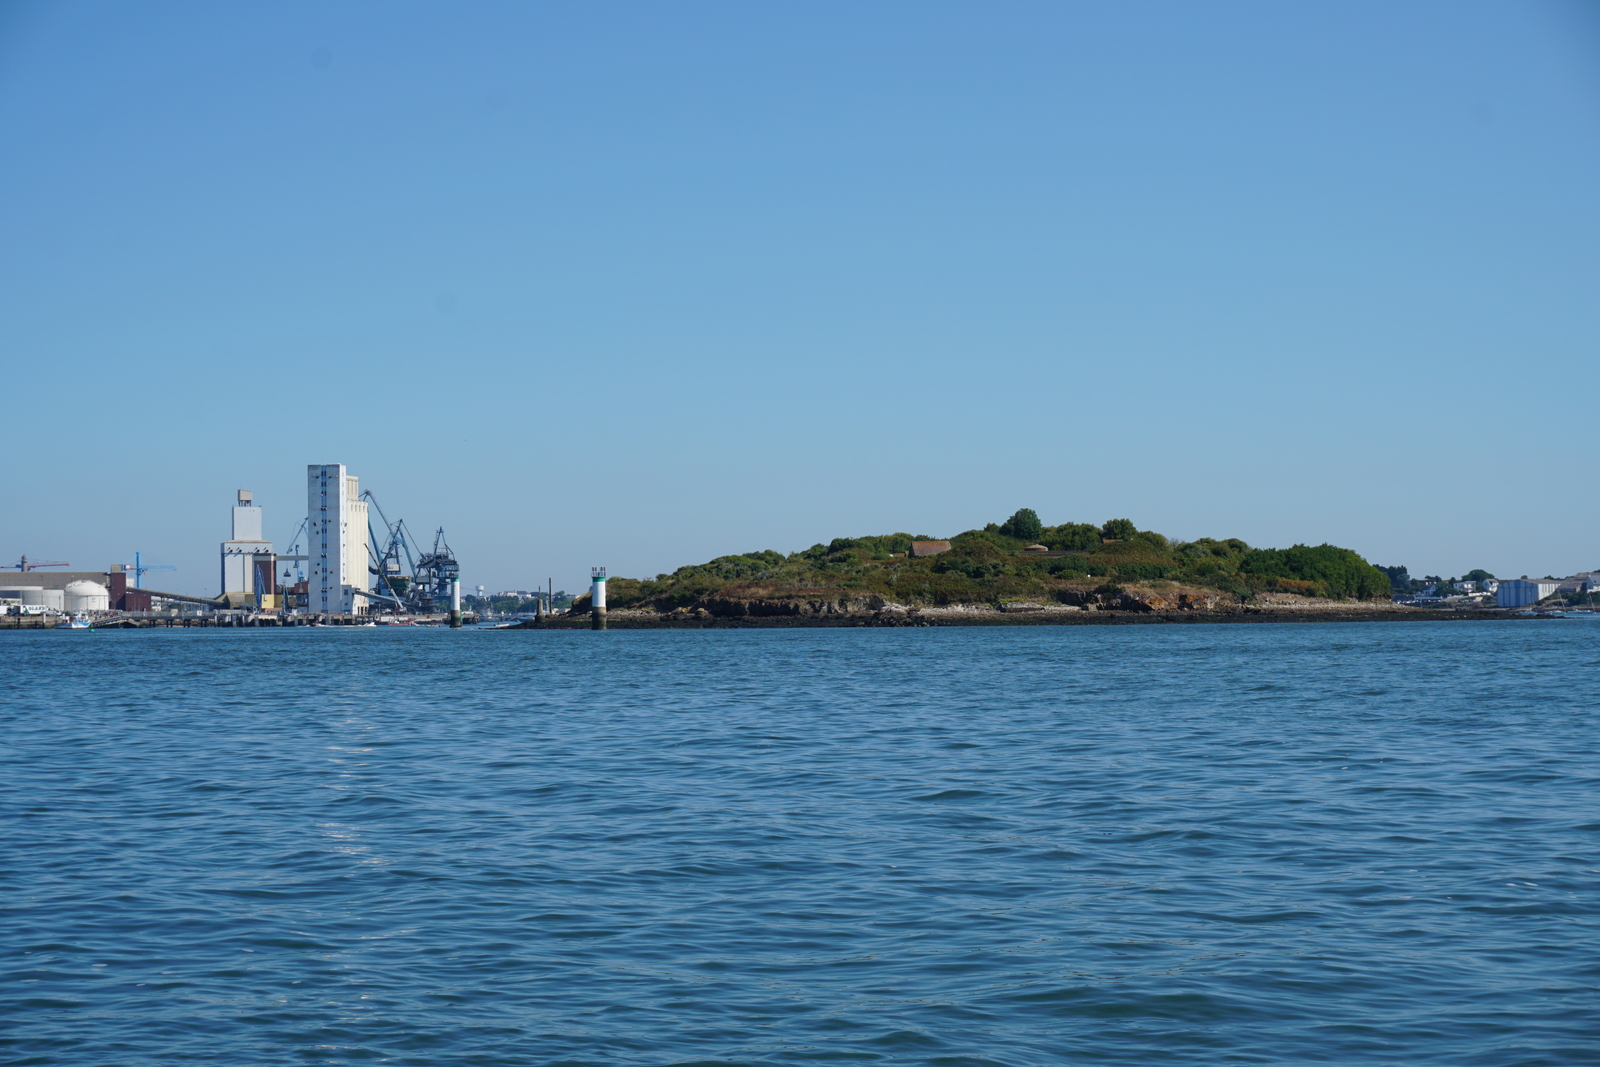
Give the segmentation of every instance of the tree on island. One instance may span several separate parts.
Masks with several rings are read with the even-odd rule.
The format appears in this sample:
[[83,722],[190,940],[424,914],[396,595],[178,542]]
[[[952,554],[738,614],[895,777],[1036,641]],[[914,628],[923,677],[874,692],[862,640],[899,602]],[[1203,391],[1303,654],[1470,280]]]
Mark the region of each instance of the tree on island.
[[1030,508],[1021,508],[1000,526],[997,531],[1004,536],[1034,542],[1042,535],[1044,527],[1036,512]]
[[1102,537],[1111,540],[1127,540],[1133,538],[1137,531],[1135,524],[1130,519],[1120,518],[1107,521],[1101,529]]
[[1420,584],[1411,579],[1406,566],[1402,565],[1389,567],[1380,565],[1377,569],[1383,572],[1389,577],[1391,585],[1391,594],[1397,596],[1408,595],[1416,591]]

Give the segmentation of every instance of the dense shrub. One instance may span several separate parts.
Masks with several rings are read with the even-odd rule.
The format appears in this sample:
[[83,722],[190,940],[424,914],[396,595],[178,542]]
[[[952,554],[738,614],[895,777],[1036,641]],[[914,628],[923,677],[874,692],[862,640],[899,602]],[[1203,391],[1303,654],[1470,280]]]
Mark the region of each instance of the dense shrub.
[[1015,552],[1016,542],[998,533],[998,526],[993,529],[970,530],[956,535],[950,539],[953,551],[960,552],[974,551],[973,545],[984,544],[1007,553]]
[[1115,568],[1116,577],[1126,580],[1141,581],[1164,579],[1177,569],[1171,565],[1158,563],[1148,563],[1129,562],[1118,564]]
[[1249,550],[1249,546],[1242,540],[1234,538],[1219,541],[1211,538],[1200,538],[1195,541],[1183,543],[1175,546],[1175,551],[1180,558],[1187,560],[1209,559],[1226,560],[1236,560]]
[[836,538],[826,546],[820,544],[795,555],[800,558],[814,559],[847,553],[864,553],[871,558],[886,558],[895,554],[904,555],[909,554],[913,540],[933,540],[927,536],[898,532],[893,534],[852,538]]
[[1352,551],[1327,544],[1316,546],[1296,545],[1288,549],[1253,549],[1244,555],[1238,568],[1240,574],[1248,578],[1275,578],[1317,583],[1332,597],[1366,599],[1388,595],[1391,587],[1390,577]]
[[1102,536],[1107,539],[1124,540],[1132,537],[1138,530],[1130,520],[1125,519],[1113,519],[1106,522],[1101,529]]
[[1052,550],[1063,551],[1091,551],[1099,547],[1102,541],[1100,530],[1091,524],[1068,523],[1045,528],[1038,540]]
[[930,569],[937,574],[959,575],[977,581],[989,580],[1014,571],[1018,561],[1013,552],[1007,551],[985,536],[979,535],[962,539],[958,544],[954,543],[951,551],[934,557]]
[[769,550],[747,554],[719,557],[705,564],[679,568],[672,576],[679,578],[698,576],[712,577],[730,580],[759,578],[785,563],[785,557]]
[[608,607],[623,608],[635,607],[644,600],[647,587],[654,584],[621,577],[609,579],[606,584],[606,602]]

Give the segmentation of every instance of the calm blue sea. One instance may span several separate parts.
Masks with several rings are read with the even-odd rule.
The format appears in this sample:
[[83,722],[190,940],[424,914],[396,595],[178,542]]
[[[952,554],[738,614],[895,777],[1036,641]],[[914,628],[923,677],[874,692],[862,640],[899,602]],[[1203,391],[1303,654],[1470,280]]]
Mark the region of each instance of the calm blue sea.
[[1551,1065],[1600,1064],[1600,748],[1595,680],[1600,623],[1560,622],[560,633],[354,630],[0,634],[0,814],[3,818],[0,1062],[83,1065],[258,1064],[641,1065],[695,1064],[1170,1065],[1198,1064]]

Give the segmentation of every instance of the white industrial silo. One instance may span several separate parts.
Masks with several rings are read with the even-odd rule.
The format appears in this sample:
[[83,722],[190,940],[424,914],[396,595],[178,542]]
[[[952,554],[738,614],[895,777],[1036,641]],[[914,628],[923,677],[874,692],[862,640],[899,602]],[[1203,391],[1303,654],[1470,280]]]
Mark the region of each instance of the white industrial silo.
[[71,613],[109,610],[109,590],[104,586],[94,582],[85,580],[77,580],[68,583],[62,591],[64,595],[64,610]]
[[18,590],[22,595],[22,603],[26,606],[39,606],[49,610],[59,612],[64,610],[64,591],[60,589],[50,589],[39,587],[22,587]]

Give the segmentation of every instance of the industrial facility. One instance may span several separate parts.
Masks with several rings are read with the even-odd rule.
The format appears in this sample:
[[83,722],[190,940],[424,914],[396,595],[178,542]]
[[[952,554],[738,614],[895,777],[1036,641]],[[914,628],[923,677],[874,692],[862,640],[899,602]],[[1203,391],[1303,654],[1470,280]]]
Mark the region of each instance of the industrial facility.
[[279,556],[262,536],[262,509],[255,505],[251,491],[241,490],[233,512],[232,539],[222,544],[223,599],[231,606],[322,616],[429,615],[445,612],[459,580],[459,566],[440,528],[426,551],[411,534],[402,518],[390,522],[373,492],[360,488],[360,480],[342,464],[312,464],[307,467],[307,518],[292,537],[288,552]]
[[253,505],[252,491],[239,489],[231,517],[231,538],[221,546],[221,587],[223,599],[232,607],[238,608],[255,606],[274,611],[279,605],[279,598],[274,586],[275,564],[271,542],[264,539],[262,509]]
[[307,469],[307,513],[280,555],[266,536],[265,512],[250,490],[238,489],[230,517],[230,538],[220,544],[220,594],[212,599],[145,588],[143,578],[148,571],[175,569],[166,564],[146,564],[139,552],[132,563],[115,563],[103,572],[44,571],[40,568],[68,567],[68,562],[21,559],[12,575],[0,572],[0,615],[78,620],[131,625],[182,617],[185,624],[279,624],[370,621],[460,624],[459,564],[439,527],[428,546],[415,541],[402,518],[390,522],[375,498],[343,464],[310,464]]

